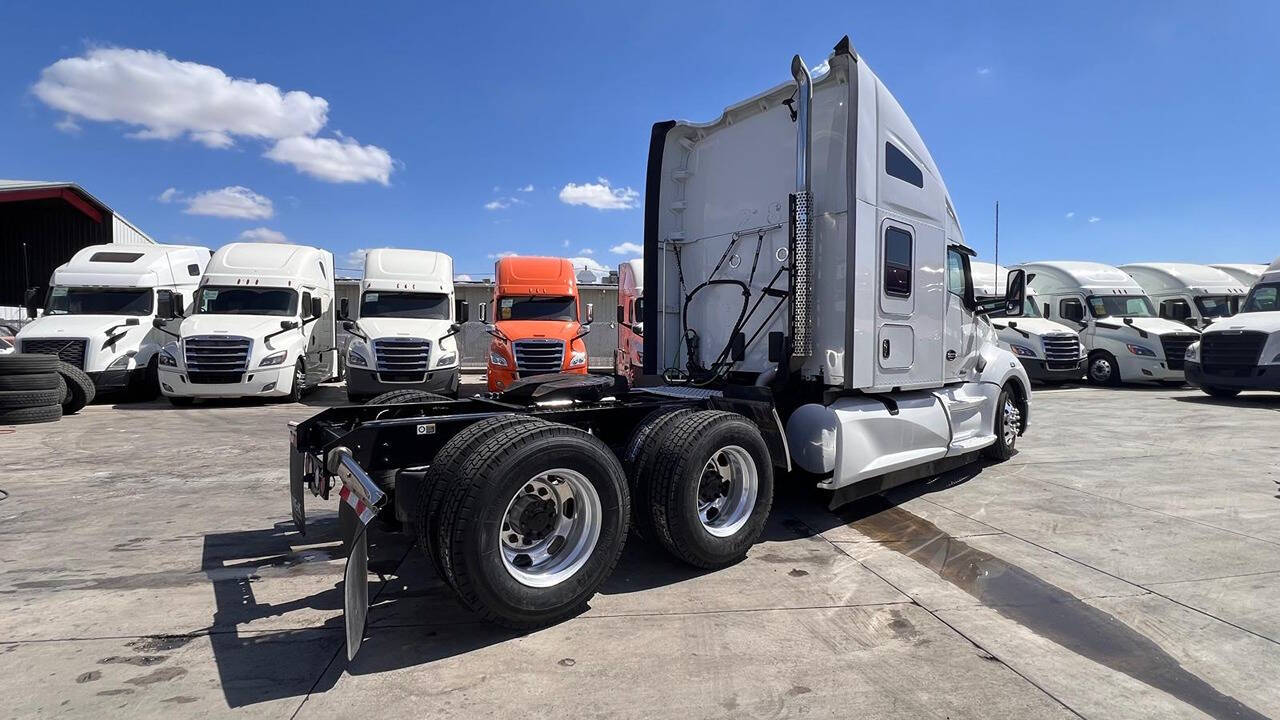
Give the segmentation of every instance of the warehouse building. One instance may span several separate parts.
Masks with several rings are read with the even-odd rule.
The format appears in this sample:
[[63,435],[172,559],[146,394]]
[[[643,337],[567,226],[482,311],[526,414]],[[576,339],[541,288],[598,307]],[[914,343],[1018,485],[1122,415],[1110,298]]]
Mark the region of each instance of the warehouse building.
[[39,288],[42,298],[54,269],[68,261],[79,249],[96,244],[154,244],[154,240],[75,183],[13,180],[0,180],[0,274],[0,319],[18,319],[26,315],[22,309],[26,290],[32,287]]

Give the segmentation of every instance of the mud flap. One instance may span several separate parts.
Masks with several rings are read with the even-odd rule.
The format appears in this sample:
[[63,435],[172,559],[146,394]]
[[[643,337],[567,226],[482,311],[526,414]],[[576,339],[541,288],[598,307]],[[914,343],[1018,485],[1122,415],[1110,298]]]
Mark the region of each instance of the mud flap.
[[344,617],[348,660],[353,660],[362,642],[368,611],[368,556],[366,526],[352,506],[342,501],[339,505],[339,524],[344,548],[347,553],[347,561],[343,579]]
[[304,464],[305,454],[294,448],[290,449],[290,486],[292,519],[296,528],[300,534],[305,535],[305,506],[304,502],[305,468]]

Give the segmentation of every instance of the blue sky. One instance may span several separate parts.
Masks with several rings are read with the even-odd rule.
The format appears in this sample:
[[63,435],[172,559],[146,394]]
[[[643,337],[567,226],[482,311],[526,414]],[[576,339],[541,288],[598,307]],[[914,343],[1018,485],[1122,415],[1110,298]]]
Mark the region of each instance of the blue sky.
[[650,125],[671,117],[712,120],[723,107],[787,79],[788,59],[798,51],[814,66],[845,33],[910,113],[946,178],[969,242],[990,260],[993,202],[1001,200],[1001,262],[1056,258],[1134,261],[1265,262],[1280,254],[1272,213],[1280,185],[1279,4],[1162,2],[1032,3],[805,3],[803,16],[792,16],[786,3],[492,3],[467,5],[294,3],[130,3],[108,11],[91,4],[10,3],[0,8],[0,178],[75,180],[161,242],[192,242],[216,247],[247,233],[329,248],[343,267],[360,247],[423,247],[452,253],[457,272],[478,276],[492,271],[492,256],[504,252],[588,257],[608,267],[633,254],[610,249],[641,240],[645,162]]

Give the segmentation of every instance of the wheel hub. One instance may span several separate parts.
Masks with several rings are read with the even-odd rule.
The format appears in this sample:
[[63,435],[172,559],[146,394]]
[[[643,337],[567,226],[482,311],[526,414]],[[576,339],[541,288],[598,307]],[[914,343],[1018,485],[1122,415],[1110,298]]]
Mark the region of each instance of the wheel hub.
[[552,500],[532,494],[524,494],[516,499],[508,516],[513,530],[528,540],[541,540],[554,528],[558,513],[556,503]]

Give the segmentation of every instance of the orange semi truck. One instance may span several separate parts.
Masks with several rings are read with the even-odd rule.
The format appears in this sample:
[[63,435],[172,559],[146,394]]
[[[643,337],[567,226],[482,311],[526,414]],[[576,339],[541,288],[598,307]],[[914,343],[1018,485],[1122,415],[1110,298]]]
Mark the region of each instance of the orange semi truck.
[[[560,258],[513,256],[499,259],[496,264],[496,282],[493,301],[492,322],[486,328],[493,337],[487,359],[487,382],[489,391],[502,391],[518,379],[542,374],[564,372],[586,374],[588,369],[588,352],[583,337],[589,332],[593,314],[592,304],[581,307],[574,270],[569,260]],[[482,321],[489,322],[486,309],[482,307]]]

